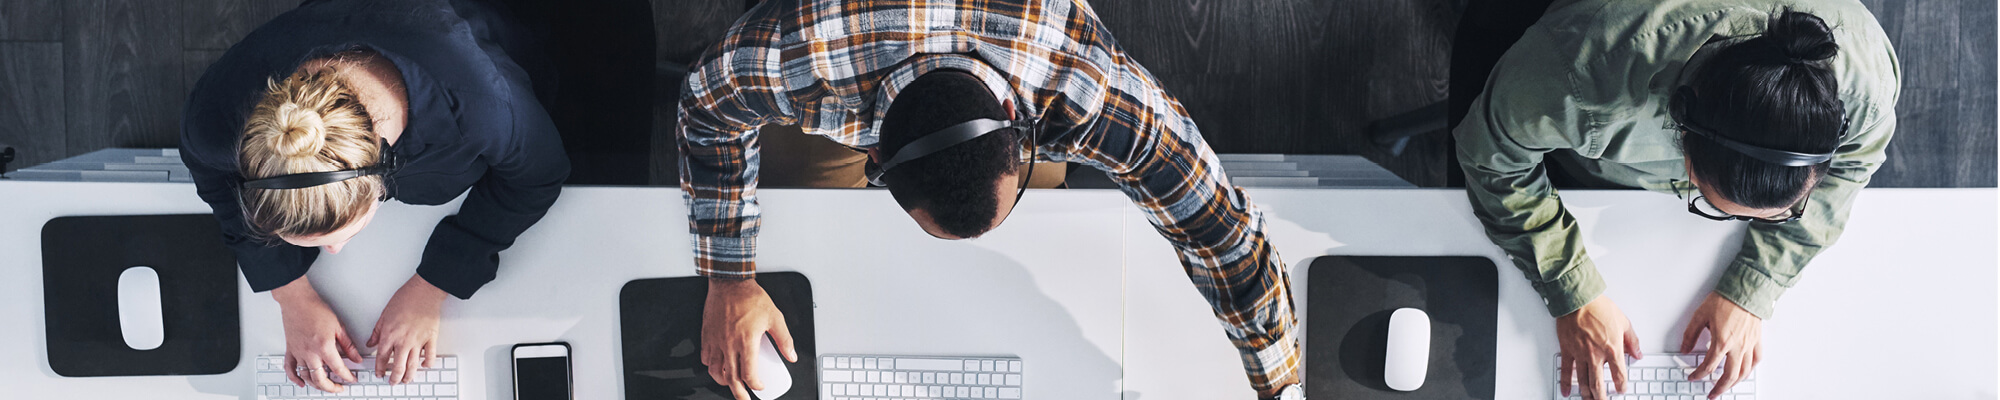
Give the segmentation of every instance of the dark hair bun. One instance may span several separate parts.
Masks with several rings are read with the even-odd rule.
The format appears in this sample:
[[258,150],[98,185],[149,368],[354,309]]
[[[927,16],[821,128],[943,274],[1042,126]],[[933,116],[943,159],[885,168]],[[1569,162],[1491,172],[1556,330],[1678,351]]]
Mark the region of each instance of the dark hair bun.
[[1779,47],[1791,62],[1815,62],[1829,59],[1837,53],[1838,47],[1833,36],[1831,28],[1820,18],[1811,14],[1786,10],[1771,22],[1766,34],[1775,46]]

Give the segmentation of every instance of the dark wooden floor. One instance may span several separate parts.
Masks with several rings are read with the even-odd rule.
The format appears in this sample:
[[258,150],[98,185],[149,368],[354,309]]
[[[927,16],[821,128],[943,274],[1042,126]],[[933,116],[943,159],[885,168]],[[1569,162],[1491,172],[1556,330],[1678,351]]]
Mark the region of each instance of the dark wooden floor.
[[[1437,135],[1422,136],[1396,157],[1371,144],[1362,133],[1368,122],[1444,100],[1451,35],[1459,15],[1447,0],[1089,0],[1125,48],[1161,79],[1187,106],[1217,151],[1236,153],[1361,154],[1421,186],[1443,185],[1449,150]],[[173,147],[177,138],[179,111],[195,78],[230,45],[261,23],[299,2],[291,0],[0,0],[0,142],[19,147],[21,157],[11,169],[110,147]],[[1996,185],[1996,82],[1995,3],[1987,0],[1863,0],[1887,29],[1903,63],[1905,88],[1898,107],[1899,129],[1889,160],[1871,184],[1878,187],[1992,187]],[[660,62],[665,65],[690,63],[742,13],[743,1],[653,0]],[[655,183],[672,183],[672,101],[656,101],[653,174]],[[667,93],[677,82],[660,82]]]

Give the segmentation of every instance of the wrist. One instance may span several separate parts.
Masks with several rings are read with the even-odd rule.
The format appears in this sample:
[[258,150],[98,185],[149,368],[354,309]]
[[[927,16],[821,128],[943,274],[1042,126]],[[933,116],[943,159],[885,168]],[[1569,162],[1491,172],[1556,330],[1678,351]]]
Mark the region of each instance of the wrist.
[[399,295],[405,294],[415,296],[428,301],[440,303],[450,295],[434,285],[423,279],[421,275],[413,275],[399,291]]
[[301,277],[285,285],[271,290],[272,297],[280,306],[281,310],[297,308],[296,307],[323,303],[316,291],[305,277]]

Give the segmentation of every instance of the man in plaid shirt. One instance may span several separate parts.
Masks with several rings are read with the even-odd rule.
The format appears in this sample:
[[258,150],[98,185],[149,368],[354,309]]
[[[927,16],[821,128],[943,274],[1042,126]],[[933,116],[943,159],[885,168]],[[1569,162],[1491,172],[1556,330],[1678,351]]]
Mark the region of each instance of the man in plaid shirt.
[[958,1],[770,0],[753,8],[690,70],[679,109],[680,169],[698,271],[710,280],[703,332],[703,359],[715,381],[730,386],[738,399],[748,399],[744,389],[761,387],[750,370],[759,335],[769,333],[787,360],[797,360],[781,315],[754,281],[754,242],[761,222],[755,194],[759,170],[758,131],[766,125],[799,125],[803,131],[868,153],[877,164],[892,159],[901,147],[932,132],[979,119],[1031,121],[1035,133],[999,129],[918,158],[880,176],[897,200],[927,232],[945,239],[973,238],[997,225],[1013,207],[1024,153],[1038,160],[1080,163],[1106,172],[1177,249],[1186,272],[1222,322],[1260,398],[1273,398],[1302,379],[1288,273],[1264,235],[1262,214],[1232,185],[1185,109],[1150,74],[1121,50],[1087,4],[1074,0],[962,0]]

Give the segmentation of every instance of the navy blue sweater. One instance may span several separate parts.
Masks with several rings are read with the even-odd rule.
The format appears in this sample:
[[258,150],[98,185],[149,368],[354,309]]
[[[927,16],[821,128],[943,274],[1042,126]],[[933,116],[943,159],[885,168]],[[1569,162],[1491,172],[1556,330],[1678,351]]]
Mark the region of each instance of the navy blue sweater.
[[539,99],[546,99],[554,82],[532,64],[515,62],[540,56],[529,37],[481,2],[439,0],[327,0],[309,2],[270,21],[236,44],[206,71],[191,92],[182,119],[181,155],[192,172],[200,197],[211,206],[246,279],[255,291],[268,291],[303,277],[319,250],[252,238],[238,204],[238,146],[247,116],[272,79],[283,80],[307,60],[358,47],[375,51],[393,62],[406,85],[409,108],[407,127],[393,147],[404,165],[391,181],[396,200],[409,204],[439,206],[467,192],[458,214],[441,220],[433,232],[415,272],[425,280],[458,298],[467,298],[496,275],[499,252],[511,246],[516,237],[538,221],[557,198],[570,167],[557,132]]

